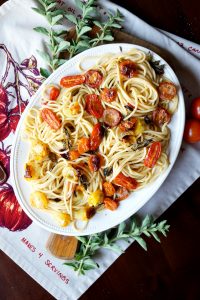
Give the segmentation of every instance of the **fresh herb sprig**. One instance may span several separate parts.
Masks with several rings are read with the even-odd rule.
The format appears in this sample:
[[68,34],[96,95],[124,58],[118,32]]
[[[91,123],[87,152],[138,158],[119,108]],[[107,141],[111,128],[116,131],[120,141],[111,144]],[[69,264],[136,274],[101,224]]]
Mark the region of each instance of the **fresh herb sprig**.
[[120,13],[118,9],[114,15],[113,15],[110,13],[108,13],[108,18],[106,22],[101,23],[98,21],[93,21],[94,24],[99,28],[100,28],[99,33],[98,31],[97,36],[90,41],[91,46],[94,47],[98,45],[100,43],[102,43],[106,41],[113,41],[114,39],[111,29],[113,28],[117,28],[119,29],[122,27],[121,24],[123,21],[123,17],[121,13]]
[[43,34],[48,37],[48,42],[45,43],[49,51],[42,51],[38,50],[39,55],[41,56],[50,68],[50,70],[45,69],[41,68],[40,71],[42,76],[47,77],[56,69],[66,61],[66,60],[59,58],[61,53],[62,52],[68,49],[70,45],[69,41],[65,41],[68,33],[66,30],[62,30],[58,29],[58,24],[60,27],[60,21],[64,18],[65,12],[63,9],[57,9],[57,0],[38,0],[39,4],[39,8],[33,8],[33,10],[42,15],[48,20],[49,26],[47,27],[37,27],[33,29],[38,32]]
[[116,252],[116,253],[120,254],[124,251],[116,243],[117,241],[122,240],[129,242],[134,239],[145,250],[147,250],[147,246],[145,241],[141,235],[145,234],[144,235],[148,237],[153,237],[156,241],[160,242],[160,237],[159,239],[158,233],[160,233],[165,236],[166,236],[170,226],[166,224],[166,220],[162,221],[158,223],[155,223],[152,217],[146,216],[140,225],[139,225],[133,217],[128,224],[124,222],[115,228],[105,232],[82,237],[77,237],[80,243],[79,249],[75,256],[74,261],[65,262],[64,264],[71,267],[79,274],[84,275],[86,271],[99,267],[97,263],[94,261],[93,257],[98,251],[101,248],[109,249]]
[[[98,20],[97,4],[97,0],[88,0],[86,3],[79,0],[75,0],[75,4],[81,11],[81,18],[77,17],[73,14],[67,12],[63,9],[58,8],[58,4],[56,0],[38,0],[39,8],[33,8],[33,10],[42,15],[47,19],[49,26],[47,27],[36,27],[34,30],[47,36],[48,40],[46,43],[47,51],[37,51],[51,69],[49,70],[41,68],[41,73],[44,77],[48,77],[52,71],[56,69],[67,60],[60,57],[62,52],[66,53],[65,57],[71,58],[78,53],[107,41],[113,41],[114,38],[111,29],[114,28],[121,28],[121,24],[123,21],[123,17],[118,10],[114,15],[109,13],[106,21],[102,22]],[[74,25],[75,29],[75,37],[67,41],[68,32],[65,30],[60,30],[61,21],[66,19]],[[95,26],[97,27],[96,37],[89,34]]]
[[81,18],[76,17],[72,14],[67,13],[65,16],[70,22],[74,24],[75,28],[76,37],[72,40],[69,49],[68,48],[69,54],[69,59],[78,53],[90,48],[90,37],[86,34],[89,33],[92,29],[92,19],[96,17],[97,15],[96,2],[98,1],[94,0],[88,0],[87,2],[83,2],[79,0],[75,0],[76,5],[81,11]]
[[162,75],[164,74],[164,70],[165,66],[164,64],[160,64],[160,60],[155,61],[154,59],[153,61],[153,57],[151,53],[149,52],[147,56],[147,58],[151,67],[152,67],[157,75]]

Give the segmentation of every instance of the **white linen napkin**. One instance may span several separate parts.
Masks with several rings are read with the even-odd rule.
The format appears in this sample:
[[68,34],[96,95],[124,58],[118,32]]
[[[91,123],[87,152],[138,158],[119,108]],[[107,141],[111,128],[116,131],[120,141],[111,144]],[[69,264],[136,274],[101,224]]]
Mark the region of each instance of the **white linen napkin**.
[[[30,9],[37,4],[32,0],[9,0],[0,9],[0,83],[5,72],[8,60],[12,62],[6,76],[3,80],[3,85],[14,82],[18,74],[17,70],[23,70],[18,79],[29,86],[29,89],[22,85],[16,98],[9,95],[9,99],[7,123],[4,127],[4,131],[0,131],[0,136],[10,133],[0,144],[0,157],[4,159],[4,163],[9,160],[10,146],[12,144],[13,132],[18,119],[17,102],[21,96],[23,100],[29,100],[31,95],[38,86],[41,79],[38,71],[39,67],[45,67],[44,63],[37,54],[36,49],[42,49],[44,44],[43,36],[33,31],[32,28],[46,25],[44,18]],[[87,272],[86,276],[77,277],[73,270],[63,265],[63,261],[55,258],[48,253],[45,246],[49,233],[32,223],[26,230],[12,232],[5,228],[0,227],[0,248],[30,275],[57,299],[76,299],[81,296],[108,267],[117,259],[118,255],[108,250],[101,250],[97,260],[101,268]],[[169,62],[179,78],[184,91],[186,106],[191,102],[192,98],[200,95],[200,87],[199,83],[200,75],[200,46],[171,34],[152,27],[128,11],[108,1],[99,1],[105,9],[114,10],[119,9],[125,18],[124,26],[127,32],[154,44],[168,52]],[[160,189],[138,213],[142,216],[150,214],[157,218],[200,176],[200,157],[199,153],[200,143],[189,145],[183,143],[179,156],[170,174]],[[12,188],[5,185],[0,188],[0,197],[5,189],[12,199]],[[71,1],[65,1],[69,12],[74,9]],[[5,118],[5,110],[0,101],[0,111]],[[14,95],[15,89],[11,84],[9,91]],[[126,243],[120,243],[124,249],[128,247]],[[0,114],[0,127],[3,121]],[[10,177],[8,183],[12,185],[12,181]]]

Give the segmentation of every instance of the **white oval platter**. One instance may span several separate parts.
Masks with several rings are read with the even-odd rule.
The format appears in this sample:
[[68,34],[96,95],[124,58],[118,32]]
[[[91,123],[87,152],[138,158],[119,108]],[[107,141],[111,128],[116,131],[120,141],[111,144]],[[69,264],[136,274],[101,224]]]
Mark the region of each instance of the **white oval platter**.
[[21,118],[16,131],[12,149],[11,160],[11,172],[13,180],[15,194],[20,204],[29,217],[35,222],[48,231],[64,235],[71,235],[75,236],[82,235],[87,235],[103,231],[115,226],[128,218],[138,211],[156,192],[169,174],[176,160],[181,145],[185,120],[185,108],[183,95],[179,81],[173,70],[171,68],[161,57],[151,51],[155,60],[160,60],[161,64],[165,64],[165,75],[177,86],[179,102],[178,109],[169,125],[171,132],[171,138],[169,148],[169,156],[170,164],[167,170],[161,174],[157,180],[143,188],[143,189],[133,193],[126,200],[121,202],[119,207],[115,212],[104,210],[94,216],[89,222],[86,228],[82,231],[76,231],[72,225],[62,228],[56,225],[55,221],[46,213],[31,207],[29,203],[29,197],[31,192],[29,183],[24,180],[24,166],[28,156],[29,144],[21,140],[21,135],[23,128],[23,122],[30,108],[34,106],[40,106],[40,100],[43,86],[50,83],[58,83],[63,76],[76,74],[80,73],[78,65],[83,59],[87,58],[85,68],[91,68],[96,62],[98,57],[107,53],[112,53],[114,54],[121,53],[121,48],[123,52],[128,51],[133,48],[136,48],[148,53],[149,49],[137,45],[129,44],[119,43],[117,44],[109,44],[100,46],[84,51],[68,61],[54,72],[42,85],[31,99]]

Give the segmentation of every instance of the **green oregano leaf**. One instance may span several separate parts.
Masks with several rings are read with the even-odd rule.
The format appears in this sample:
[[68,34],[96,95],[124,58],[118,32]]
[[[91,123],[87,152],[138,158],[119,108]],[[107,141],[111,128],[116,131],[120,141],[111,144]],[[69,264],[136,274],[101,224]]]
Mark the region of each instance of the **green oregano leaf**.
[[71,22],[75,24],[77,24],[77,20],[75,16],[70,14],[65,14],[65,17]]
[[41,5],[46,9],[46,5],[44,1],[42,0],[38,0]]
[[56,52],[57,53],[59,53],[63,51],[68,49],[70,45],[70,42],[62,40],[59,44],[58,47],[58,48]]
[[55,2],[53,3],[51,3],[51,4],[47,6],[47,11],[53,9],[51,8],[55,8],[57,5],[57,3]]
[[105,41],[113,41],[114,39],[115,38],[111,35],[107,35],[102,39]]
[[58,24],[58,20],[59,22],[63,17],[64,16],[60,14],[58,15],[57,15],[53,17],[52,16],[52,20],[51,23],[53,27],[57,22]]
[[45,16],[45,11],[43,9],[37,8],[33,8],[31,9],[38,13],[44,16]]
[[36,27],[32,29],[35,30],[37,32],[44,34],[48,36],[49,34],[49,32],[46,28],[42,27]]
[[44,68],[40,68],[40,73],[43,77],[48,78],[51,74],[52,73],[48,70]]
[[92,29],[92,28],[88,26],[84,26],[80,31],[78,34],[78,38],[79,37],[83,35]]

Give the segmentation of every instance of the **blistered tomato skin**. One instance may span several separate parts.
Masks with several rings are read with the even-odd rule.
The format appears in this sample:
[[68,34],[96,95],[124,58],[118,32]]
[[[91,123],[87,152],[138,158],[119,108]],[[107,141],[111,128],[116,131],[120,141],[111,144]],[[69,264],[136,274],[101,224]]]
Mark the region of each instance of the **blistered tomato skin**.
[[121,186],[127,189],[128,190],[133,190],[137,188],[138,186],[138,182],[134,178],[126,176],[121,172],[122,173],[120,173],[114,178],[113,183],[116,185]]
[[50,97],[49,95],[50,99],[51,100],[57,100],[58,97],[60,93],[60,89],[55,87],[52,87],[50,91]]
[[100,87],[101,84],[103,80],[103,76],[102,75],[99,71],[95,70],[90,70],[86,72],[85,77],[85,84],[92,88],[96,88]]
[[128,78],[131,78],[137,75],[138,74],[137,65],[132,61],[128,59],[126,60],[124,60],[120,62],[119,66],[120,74]]
[[91,155],[88,161],[88,165],[91,172],[97,172],[99,170],[100,166],[100,158],[96,155]]
[[194,119],[190,119],[186,121],[184,133],[184,140],[189,143],[195,143],[200,141],[200,121]]
[[78,85],[83,84],[85,81],[85,76],[83,75],[74,75],[72,76],[66,76],[61,79],[60,84],[63,87],[68,88]]
[[144,161],[144,165],[149,168],[153,168],[155,165],[161,154],[161,149],[162,151],[161,144],[160,142],[154,142],[149,148],[146,156]]
[[52,110],[47,108],[43,108],[41,112],[41,116],[42,120],[46,122],[50,127],[50,128],[54,130],[58,130],[61,126],[61,122],[58,117]]
[[117,92],[116,88],[104,88],[101,93],[100,96],[102,101],[109,102],[115,101],[117,96]]
[[104,132],[103,128],[100,123],[97,123],[93,128],[90,138],[90,150],[94,151],[97,150],[102,141],[104,134]]
[[101,118],[103,114],[104,109],[102,105],[101,101],[97,95],[95,94],[87,94],[85,98],[86,104],[86,108],[85,108],[88,113],[93,116],[97,118]]

